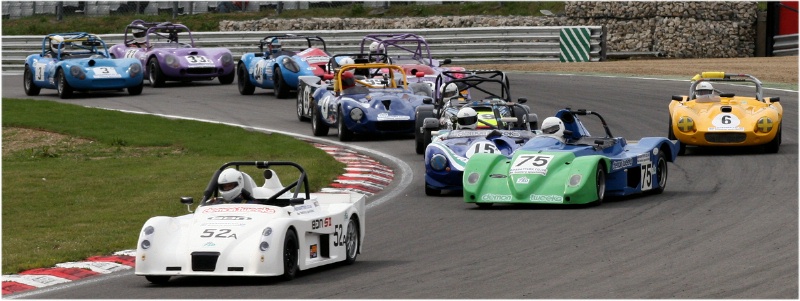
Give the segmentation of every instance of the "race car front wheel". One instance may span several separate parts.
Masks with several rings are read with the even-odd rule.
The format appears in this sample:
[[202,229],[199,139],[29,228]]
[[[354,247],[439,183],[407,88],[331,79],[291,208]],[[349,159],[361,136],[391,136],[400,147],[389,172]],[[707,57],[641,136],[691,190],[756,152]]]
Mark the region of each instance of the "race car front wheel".
[[241,95],[252,95],[255,90],[255,86],[251,83],[249,78],[249,74],[246,67],[245,67],[244,63],[239,63],[236,71],[237,77],[237,83],[238,89]]
[[130,96],[131,95],[139,95],[142,93],[144,85],[144,81],[143,80],[140,84],[132,87],[128,87],[127,90]]
[[277,99],[283,99],[288,98],[290,90],[284,79],[279,67],[274,69],[274,74],[273,80],[274,82],[274,88],[275,94]]
[[654,189],[653,193],[658,194],[662,193],[666,187],[668,175],[668,168],[666,159],[663,151],[659,150],[655,167],[656,169],[656,174],[658,178],[658,188]]
[[601,205],[603,201],[606,188],[606,173],[605,168],[603,164],[598,164],[597,167],[595,181],[597,198],[595,202],[596,205]]
[[353,139],[353,131],[347,128],[347,127],[344,122],[344,117],[343,108],[339,106],[338,119],[338,136],[340,141],[349,141]]
[[160,285],[164,285],[165,284],[169,281],[170,277],[171,276],[160,276],[148,275],[144,277],[150,282],[154,284]]
[[164,75],[160,69],[160,66],[156,58],[151,58],[148,63],[148,70],[149,80],[152,87],[160,87],[164,85],[165,81]]
[[350,264],[354,263],[358,254],[358,248],[360,241],[360,234],[357,221],[355,216],[351,216],[347,227],[346,256],[345,264]]
[[299,245],[297,236],[294,230],[289,229],[286,234],[284,242],[283,251],[283,258],[284,272],[280,279],[287,281],[294,279],[298,271]]
[[57,74],[56,76],[57,86],[57,90],[60,98],[62,99],[66,99],[71,97],[73,92],[73,88],[70,86],[66,79],[63,69],[59,69]]
[[314,136],[327,136],[329,129],[329,125],[320,120],[323,118],[320,114],[319,109],[316,104],[312,103],[311,108],[312,113],[311,122],[312,132]]
[[28,65],[25,66],[24,77],[24,88],[26,95],[31,96],[35,96],[40,94],[40,92],[41,88],[35,85],[33,81],[33,75]]

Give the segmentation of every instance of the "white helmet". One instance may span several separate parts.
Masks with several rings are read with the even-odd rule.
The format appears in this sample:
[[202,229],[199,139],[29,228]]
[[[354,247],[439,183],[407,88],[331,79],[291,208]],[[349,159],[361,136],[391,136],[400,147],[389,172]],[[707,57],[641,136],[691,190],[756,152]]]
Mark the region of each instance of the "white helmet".
[[443,99],[446,99],[454,97],[458,95],[458,88],[456,84],[454,83],[449,83],[442,87],[440,92]]
[[565,128],[563,121],[557,117],[548,117],[542,122],[541,129],[544,134],[551,135],[555,136],[559,138],[563,137]]
[[699,97],[700,96],[712,95],[714,93],[714,89],[711,83],[704,81],[696,85],[695,90],[696,95]]
[[342,66],[350,64],[355,64],[355,62],[353,58],[349,57],[346,57],[342,59],[341,60],[339,64],[341,66]]
[[241,194],[244,184],[243,176],[241,172],[232,168],[230,168],[225,170],[219,175],[217,183],[218,183],[218,190],[219,194],[224,200],[229,202],[231,201]]
[[477,129],[478,118],[477,113],[473,108],[469,107],[464,107],[459,110],[457,114],[458,125],[458,129]]
[[275,54],[276,55],[280,53],[282,49],[282,46],[279,40],[275,38],[274,38],[270,41],[269,45],[269,49],[271,54]]
[[58,52],[59,46],[60,43],[64,42],[64,38],[62,36],[58,35],[55,35],[50,37],[50,47],[52,51],[54,54]]
[[384,47],[378,42],[372,42],[369,47],[370,53],[383,53]]
[[145,43],[146,34],[146,30],[141,28],[133,28],[132,31],[132,35],[134,38],[134,42],[137,43]]

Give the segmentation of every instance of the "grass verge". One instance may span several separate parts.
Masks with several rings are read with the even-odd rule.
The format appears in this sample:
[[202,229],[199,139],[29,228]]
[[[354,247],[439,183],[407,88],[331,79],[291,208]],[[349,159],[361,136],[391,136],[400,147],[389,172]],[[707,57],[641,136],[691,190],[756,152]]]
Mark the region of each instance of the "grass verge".
[[[186,214],[186,207],[179,203],[180,196],[192,196],[198,202],[213,172],[227,161],[293,161],[306,168],[312,191],[319,191],[344,171],[344,165],[308,143],[280,134],[256,132],[230,126],[126,113],[47,101],[2,98],[3,151],[2,164],[2,274],[10,274],[33,268],[48,267],[61,262],[81,260],[94,255],[106,255],[119,250],[134,248],[141,226],[148,218],[158,215],[172,216]],[[290,169],[276,169],[285,184],[297,178],[297,173]],[[249,172],[260,186],[261,174]]]

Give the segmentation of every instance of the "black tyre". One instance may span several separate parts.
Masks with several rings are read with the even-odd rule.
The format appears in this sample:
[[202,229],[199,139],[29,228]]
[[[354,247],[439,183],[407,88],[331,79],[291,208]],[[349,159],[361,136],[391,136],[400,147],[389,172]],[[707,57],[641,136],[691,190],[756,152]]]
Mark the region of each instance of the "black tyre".
[[144,85],[144,81],[143,80],[140,84],[132,87],[128,87],[127,90],[130,96],[131,95],[139,95],[142,93]]
[[69,84],[66,79],[63,69],[59,69],[56,76],[57,85],[57,89],[60,99],[67,99],[71,97],[73,93],[73,88]]
[[311,90],[309,86],[304,82],[300,81],[298,88],[297,97],[297,102],[296,106],[297,116],[299,121],[308,121],[309,118],[305,116],[304,101],[306,99],[311,99]]
[[423,134],[422,132],[423,140],[423,149],[426,149],[429,144],[431,143],[432,137],[432,130],[430,129],[423,129]]
[[319,111],[320,109],[315,105],[317,104],[312,103],[310,108],[312,113],[311,122],[312,132],[314,136],[327,136],[329,131],[329,126],[322,121],[322,117]]
[[[521,130],[525,128],[529,121],[528,118],[528,111],[521,107],[515,106],[513,109],[514,117],[516,117],[517,121],[514,127]],[[530,129],[533,130],[533,128]]]
[[437,189],[435,189],[425,184],[425,192],[427,196],[440,196],[441,194],[441,190]]
[[345,263],[350,264],[354,263],[358,254],[358,247],[360,243],[360,232],[359,225],[355,217],[351,216],[348,223],[346,236],[346,258]]
[[28,65],[25,66],[24,75],[24,82],[23,84],[26,95],[31,96],[35,96],[40,94],[41,88],[37,86],[36,85],[33,80],[33,74],[30,69]]
[[767,153],[777,153],[779,150],[782,140],[781,136],[782,130],[781,131],[781,126],[779,123],[778,128],[778,130],[775,137],[774,136],[773,140],[766,144],[764,148]]
[[150,282],[154,284],[161,285],[163,285],[167,283],[171,277],[172,276],[158,276],[148,275],[144,277]]
[[165,82],[165,77],[162,71],[160,70],[160,66],[156,58],[151,58],[148,62],[148,75],[150,83],[152,87],[162,87]]
[[476,203],[476,204],[479,208],[484,209],[489,208],[493,206],[493,203]]
[[284,80],[280,68],[276,67],[273,74],[275,96],[279,99],[284,99],[289,97],[290,89]]
[[294,279],[299,269],[298,261],[299,257],[299,244],[298,239],[296,234],[293,230],[289,230],[286,234],[283,247],[283,257],[284,273],[280,276],[282,280],[287,281]]
[[415,113],[415,126],[414,130],[415,140],[415,150],[417,154],[424,154],[425,149],[427,145],[424,141],[422,130],[424,123],[424,118],[431,118],[435,117],[433,111],[429,109],[418,109]]
[[598,164],[596,172],[596,190],[597,198],[594,203],[597,205],[601,205],[603,201],[606,188],[606,172],[603,164]]
[[663,192],[666,186],[668,177],[668,168],[667,161],[663,152],[663,151],[659,150],[657,157],[657,162],[655,163],[656,173],[658,180],[658,187],[652,191],[655,194],[659,194]]
[[244,63],[239,63],[237,67],[237,72],[236,70],[237,78],[237,84],[240,95],[252,95],[255,90],[255,86],[250,82],[249,75],[245,66]]
[[235,80],[236,76],[236,70],[235,70],[230,73],[231,74],[223,75],[218,77],[218,82],[219,80],[220,84],[226,85],[230,84]]
[[344,122],[344,117],[343,108],[339,106],[338,115],[338,119],[337,123],[338,135],[340,141],[351,141],[353,138],[354,132],[347,128],[347,127]]

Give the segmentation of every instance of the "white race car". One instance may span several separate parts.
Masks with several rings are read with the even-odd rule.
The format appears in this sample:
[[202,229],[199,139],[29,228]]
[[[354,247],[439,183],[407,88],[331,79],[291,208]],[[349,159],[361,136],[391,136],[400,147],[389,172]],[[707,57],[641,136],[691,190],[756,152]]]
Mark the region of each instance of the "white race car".
[[[135,273],[155,284],[166,284],[172,276],[279,276],[285,280],[292,280],[299,270],[305,270],[337,262],[353,263],[360,252],[365,234],[365,195],[354,193],[309,193],[306,175],[302,167],[292,162],[241,161],[225,163],[215,172],[204,193],[203,199],[193,213],[177,217],[158,216],[150,218],[144,225],[139,236],[136,254]],[[227,203],[222,200],[218,178],[229,167],[238,170],[246,165],[264,171],[264,185],[256,186],[255,181],[246,173],[242,172],[243,194],[249,201],[245,203]],[[269,168],[275,166],[293,166],[299,170],[300,177],[290,185],[283,186],[274,170]],[[191,209],[193,197],[182,197],[181,202]]]

